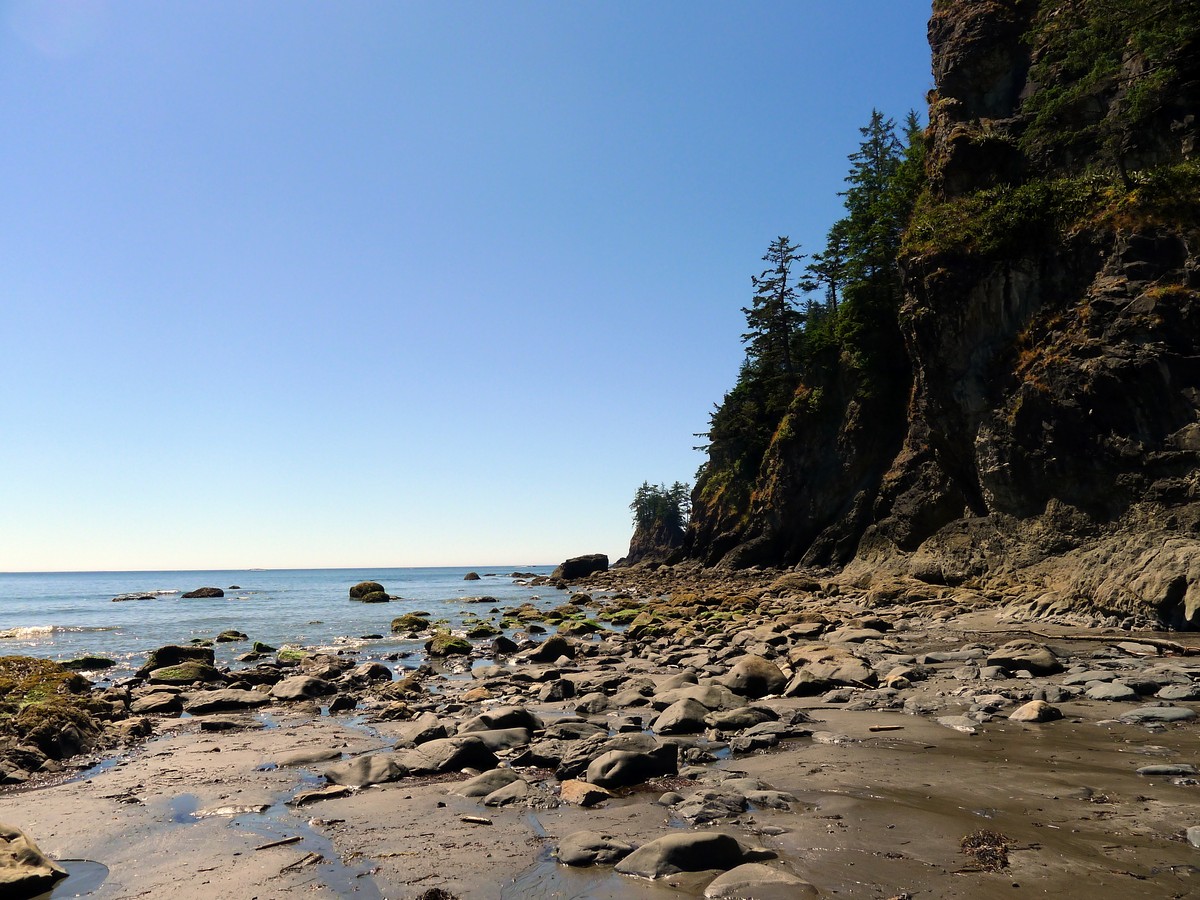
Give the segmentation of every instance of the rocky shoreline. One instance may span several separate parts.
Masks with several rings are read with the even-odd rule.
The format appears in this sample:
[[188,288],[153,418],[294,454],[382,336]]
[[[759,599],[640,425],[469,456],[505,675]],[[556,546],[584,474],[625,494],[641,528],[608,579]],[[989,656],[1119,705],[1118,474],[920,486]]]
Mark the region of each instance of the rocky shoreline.
[[[1137,622],[1014,621],[1026,614],[964,589],[865,587],[827,573],[642,566],[591,574],[540,605],[482,611],[475,638],[426,631],[431,662],[408,674],[356,654],[265,656],[228,672],[166,647],[130,682],[89,691],[76,674],[54,681],[42,731],[11,733],[3,745],[8,787],[0,821],[25,833],[53,858],[95,860],[110,872],[92,896],[283,897],[299,890],[330,897],[583,897],[1014,896],[1018,891],[1153,897],[1188,896],[1200,863],[1195,724],[1200,695],[1200,639],[1135,629]],[[71,752],[89,747],[108,761],[81,774]]]

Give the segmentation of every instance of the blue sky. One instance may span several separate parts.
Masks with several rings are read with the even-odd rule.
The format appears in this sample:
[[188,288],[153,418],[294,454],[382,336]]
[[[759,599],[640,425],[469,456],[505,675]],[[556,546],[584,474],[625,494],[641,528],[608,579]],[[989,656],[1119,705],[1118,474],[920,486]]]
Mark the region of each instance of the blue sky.
[[910,0],[791,0],[787,2],[409,2],[0,0],[0,341],[0,467],[0,570],[535,564],[589,552],[624,553],[631,529],[627,506],[641,481],[690,481],[701,460],[693,437],[736,376],[751,277],[772,237],[785,233],[814,250],[838,213],[846,160],[874,106],[899,119],[931,88],[925,30],[929,3]]

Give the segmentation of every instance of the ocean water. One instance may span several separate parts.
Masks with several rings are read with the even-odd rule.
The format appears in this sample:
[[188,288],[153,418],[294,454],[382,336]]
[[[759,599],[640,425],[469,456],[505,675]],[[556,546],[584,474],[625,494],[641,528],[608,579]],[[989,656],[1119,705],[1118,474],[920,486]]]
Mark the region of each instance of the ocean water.
[[[275,647],[358,648],[366,659],[406,653],[401,665],[415,667],[423,661],[423,641],[390,635],[390,620],[406,612],[424,611],[458,629],[466,615],[499,620],[490,610],[531,601],[545,610],[564,602],[563,593],[545,584],[536,588],[510,576],[515,572],[549,575],[550,566],[503,566],[484,568],[418,568],[42,573],[0,573],[0,655],[24,655],[63,660],[89,655],[113,658],[119,665],[105,674],[109,678],[123,677],[142,665],[149,650],[170,643],[186,644],[194,638],[213,638],[228,628],[246,633],[250,641],[215,645],[218,665],[229,664],[258,640]],[[365,579],[381,582],[389,594],[403,598],[388,603],[365,604],[348,600],[349,587]],[[183,600],[181,594],[207,585],[224,589],[224,598]],[[131,593],[155,593],[154,599],[114,602],[112,598]],[[496,603],[467,603],[464,597],[494,596]],[[479,581],[463,580],[469,570],[480,573]]]

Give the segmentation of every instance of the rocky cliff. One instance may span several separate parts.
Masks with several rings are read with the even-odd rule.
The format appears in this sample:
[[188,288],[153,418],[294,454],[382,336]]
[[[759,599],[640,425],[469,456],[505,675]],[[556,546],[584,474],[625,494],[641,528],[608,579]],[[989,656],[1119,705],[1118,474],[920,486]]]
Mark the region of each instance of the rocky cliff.
[[926,186],[908,227],[900,260],[904,284],[895,369],[866,391],[854,366],[838,366],[825,383],[802,385],[749,484],[698,483],[686,552],[708,564],[846,565],[846,576],[864,582],[885,577],[973,587],[1042,612],[1102,614],[1162,621],[1180,627],[1200,625],[1200,185],[1194,112],[1200,108],[1200,12],[1196,3],[1171,0],[938,0],[929,27],[936,89],[930,95]]

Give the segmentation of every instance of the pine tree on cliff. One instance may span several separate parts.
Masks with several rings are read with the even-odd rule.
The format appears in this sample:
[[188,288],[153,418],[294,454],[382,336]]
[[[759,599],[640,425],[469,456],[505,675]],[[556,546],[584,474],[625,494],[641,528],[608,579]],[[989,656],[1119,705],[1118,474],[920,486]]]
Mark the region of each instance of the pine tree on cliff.
[[749,330],[741,336],[747,347],[747,358],[753,368],[770,381],[781,380],[781,389],[788,393],[794,389],[798,367],[793,348],[795,336],[802,326],[803,318],[797,304],[797,282],[792,279],[792,265],[805,257],[786,235],[773,240],[762,259],[769,265],[760,275],[751,277],[754,293],[751,306],[743,308]]

